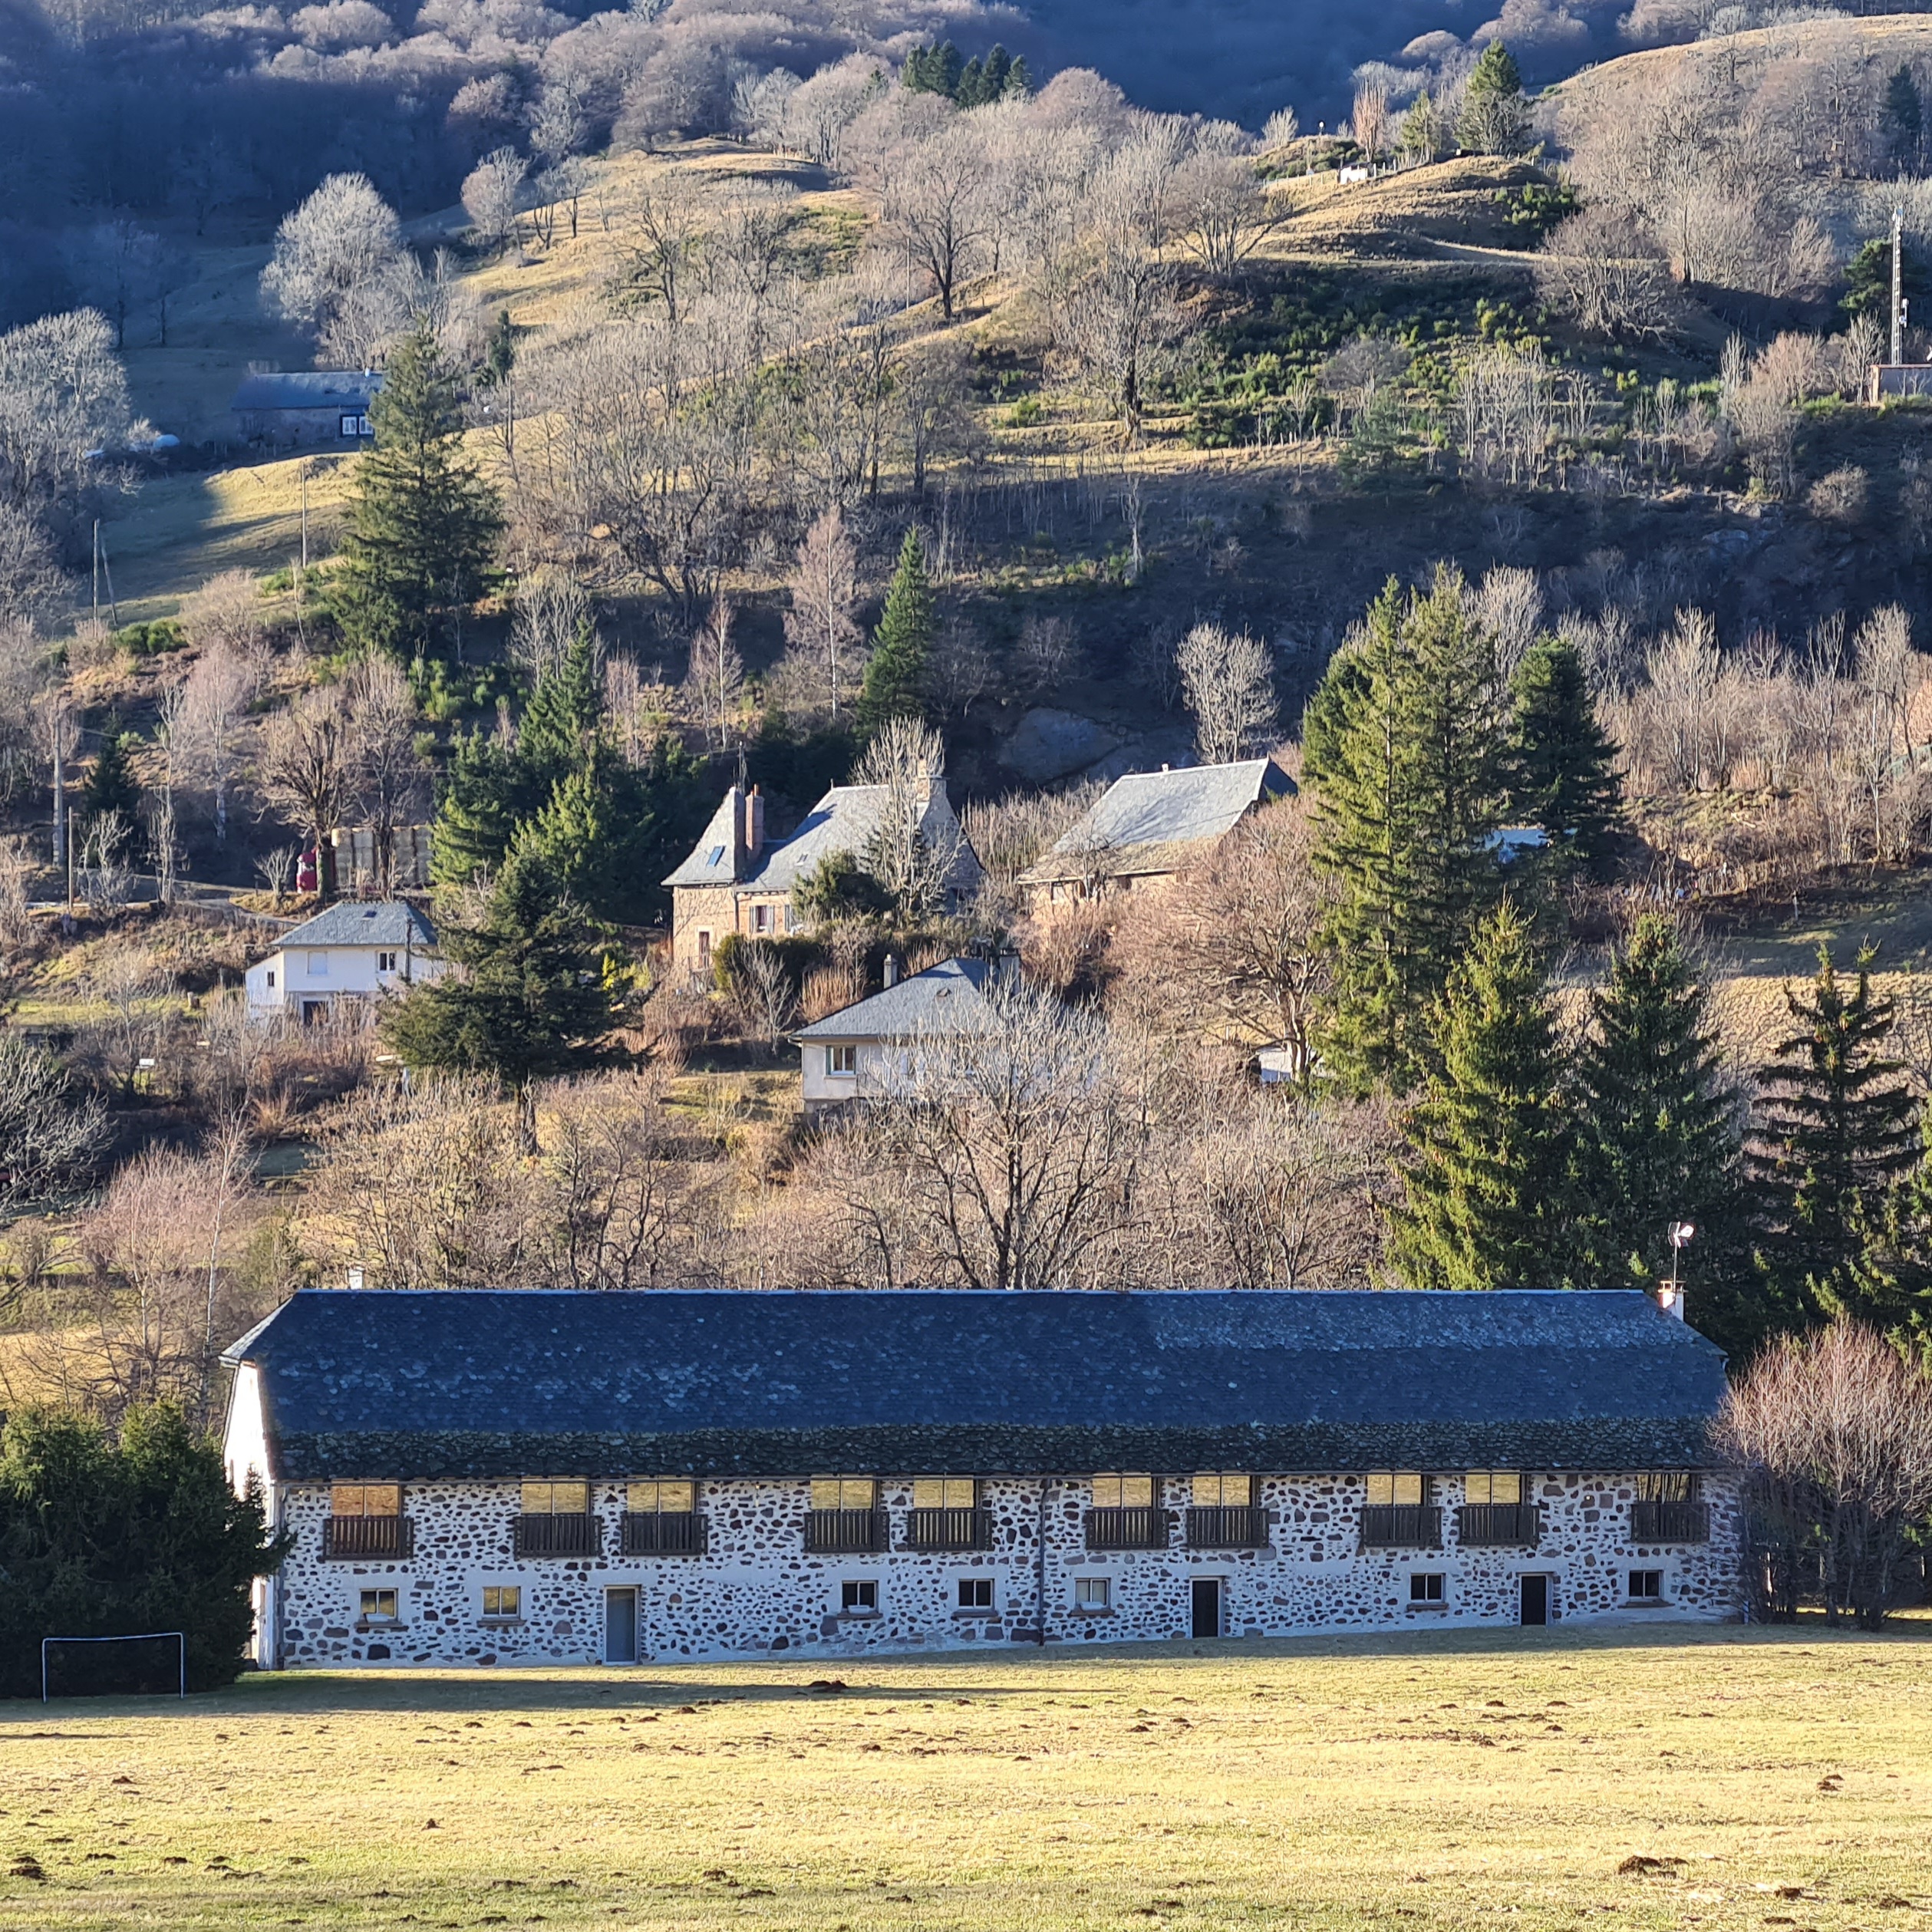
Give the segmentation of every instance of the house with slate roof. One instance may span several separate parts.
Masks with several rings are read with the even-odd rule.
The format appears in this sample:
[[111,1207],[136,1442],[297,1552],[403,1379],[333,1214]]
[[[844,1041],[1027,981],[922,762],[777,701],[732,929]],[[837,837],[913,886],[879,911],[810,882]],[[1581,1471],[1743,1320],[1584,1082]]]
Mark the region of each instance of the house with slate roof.
[[984,1645],[1733,1617],[1742,1601],[1740,1484],[1709,1439],[1726,1380],[1719,1350],[1639,1292],[393,1291],[302,1291],[235,1344],[224,1456],[237,1492],[256,1486],[292,1553],[257,1589],[256,1656],[263,1666],[620,1664],[678,1657],[839,1657]]
[[803,1109],[809,1119],[885,1093],[894,1070],[902,1068],[907,1047],[916,1039],[983,1028],[992,1017],[985,994],[998,981],[1017,981],[1019,956],[1009,953],[995,959],[954,957],[901,980],[895,959],[887,959],[883,990],[801,1028],[790,1037],[801,1050]]
[[[713,950],[727,934],[771,938],[804,928],[793,898],[794,889],[829,857],[842,854],[861,862],[878,834],[891,800],[891,787],[883,785],[836,786],[826,792],[788,839],[767,842],[764,800],[759,789],[732,786],[690,855],[663,882],[673,892],[673,964],[686,973],[708,971]],[[977,888],[983,874],[950,801],[943,775],[934,774],[921,780],[919,832],[929,851],[946,859],[942,889],[946,912],[955,912]]]
[[434,927],[422,911],[403,901],[375,904],[342,900],[282,935],[275,950],[247,970],[246,982],[249,1011],[259,1017],[291,1011],[306,1024],[324,1020],[338,1001],[363,1002],[439,978],[447,967],[437,950]]
[[1209,857],[1219,843],[1250,812],[1295,790],[1293,780],[1268,758],[1225,764],[1128,774],[1119,779],[1081,819],[1019,878],[1036,915],[1108,894],[1162,889],[1184,868]]
[[229,405],[239,434],[247,441],[275,448],[333,447],[346,451],[368,447],[374,433],[371,409],[384,380],[381,371],[308,371],[252,373],[239,387]]

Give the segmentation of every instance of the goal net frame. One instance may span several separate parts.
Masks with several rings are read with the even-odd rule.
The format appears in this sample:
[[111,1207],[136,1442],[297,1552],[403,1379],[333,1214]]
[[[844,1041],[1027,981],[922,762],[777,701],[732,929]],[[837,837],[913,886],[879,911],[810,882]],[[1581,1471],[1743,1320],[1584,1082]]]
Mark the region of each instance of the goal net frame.
[[174,1640],[178,1647],[178,1693],[183,1700],[186,1696],[185,1634],[179,1630],[99,1636],[47,1636],[41,1640],[41,1650],[43,1703],[50,1702],[50,1647],[58,1644],[127,1644]]

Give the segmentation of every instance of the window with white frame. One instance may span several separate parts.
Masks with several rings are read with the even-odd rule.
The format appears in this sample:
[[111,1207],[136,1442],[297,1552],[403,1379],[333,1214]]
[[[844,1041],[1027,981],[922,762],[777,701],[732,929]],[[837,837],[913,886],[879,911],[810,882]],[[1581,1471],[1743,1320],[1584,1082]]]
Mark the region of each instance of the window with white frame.
[[371,1588],[360,1591],[359,1620],[366,1622],[394,1622],[398,1617],[398,1591],[394,1588]]
[[853,1045],[835,1045],[826,1049],[826,1067],[829,1075],[848,1076],[856,1074],[856,1047]]
[[1631,1570],[1628,1574],[1629,1598],[1634,1603],[1657,1603],[1663,1601],[1663,1574],[1659,1569]]
[[1112,1608],[1112,1578],[1104,1576],[1076,1577],[1073,1581],[1074,1605],[1077,1611],[1091,1612],[1106,1611]]
[[991,1610],[994,1606],[994,1580],[991,1578],[964,1578],[958,1581],[958,1607],[962,1610]]
[[380,973],[394,973],[398,970],[399,954],[394,951],[377,951],[376,960],[377,970]]
[[875,1579],[846,1580],[841,1584],[841,1614],[852,1615],[875,1615],[878,1610],[878,1585]]
[[277,975],[275,969],[270,968],[265,972],[265,985],[268,989],[272,990],[275,988],[277,983]]
[[521,1616],[521,1597],[520,1585],[486,1585],[482,1587],[482,1616],[486,1619],[517,1619]]
[[1409,1601],[1412,1605],[1441,1605],[1445,1601],[1445,1575],[1441,1573],[1413,1573],[1409,1578]]

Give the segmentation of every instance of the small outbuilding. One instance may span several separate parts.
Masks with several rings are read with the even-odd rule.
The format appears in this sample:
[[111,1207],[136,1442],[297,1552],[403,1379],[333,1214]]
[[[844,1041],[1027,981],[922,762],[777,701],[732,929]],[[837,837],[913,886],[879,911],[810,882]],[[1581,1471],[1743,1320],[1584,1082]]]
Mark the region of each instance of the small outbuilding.
[[371,412],[374,397],[381,391],[384,377],[378,371],[320,371],[252,373],[237,389],[230,406],[239,435],[249,443],[275,449],[327,447],[349,450],[366,446],[374,436]]

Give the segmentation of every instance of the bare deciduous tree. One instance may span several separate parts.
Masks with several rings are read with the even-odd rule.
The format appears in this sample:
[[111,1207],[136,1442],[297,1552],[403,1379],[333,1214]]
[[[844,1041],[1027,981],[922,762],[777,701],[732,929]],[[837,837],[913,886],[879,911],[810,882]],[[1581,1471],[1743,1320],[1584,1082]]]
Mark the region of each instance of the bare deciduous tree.
[[365,175],[333,174],[282,221],[278,230],[272,256],[261,279],[263,296],[273,311],[316,336],[326,347],[350,312],[367,306],[373,294],[391,279],[403,258],[401,223]]
[[1278,727],[1278,706],[1274,691],[1272,658],[1264,642],[1245,632],[1231,634],[1215,624],[1195,625],[1182,641],[1176,655],[1185,701],[1195,722],[1197,753],[1204,764],[1225,763],[1250,756],[1271,740]]
[[503,147],[486,156],[463,181],[460,198],[476,238],[487,246],[500,246],[515,239],[519,216],[526,202],[529,163],[513,149]]
[[856,616],[859,596],[857,557],[839,511],[835,507],[823,511],[813,523],[795,553],[793,569],[786,582],[790,602],[783,621],[788,643],[812,668],[812,682],[821,683],[829,715],[836,720],[846,678],[841,674],[841,652],[855,648],[863,635]]
[[268,720],[256,780],[268,806],[312,839],[317,856],[318,881],[325,892],[334,889],[328,835],[341,823],[353,790],[352,737],[345,693],[340,686],[311,691]]

